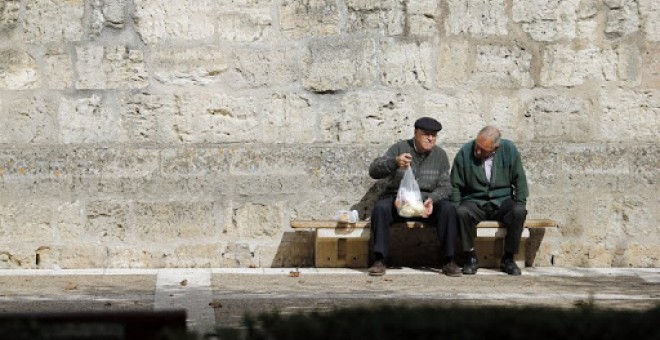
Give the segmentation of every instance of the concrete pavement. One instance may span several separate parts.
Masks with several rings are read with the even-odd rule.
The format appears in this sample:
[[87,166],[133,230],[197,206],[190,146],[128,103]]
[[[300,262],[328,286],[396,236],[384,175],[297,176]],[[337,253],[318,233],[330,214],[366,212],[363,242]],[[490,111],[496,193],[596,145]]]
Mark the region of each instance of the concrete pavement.
[[331,309],[341,307],[387,304],[418,305],[449,305],[547,306],[563,308],[571,308],[591,303],[600,308],[629,309],[644,310],[660,304],[660,268],[525,268],[521,277],[512,277],[494,270],[480,269],[477,275],[452,278],[439,274],[435,268],[410,268],[388,269],[387,275],[376,278],[367,276],[366,270],[299,268],[213,269],[101,269],[77,270],[0,270],[0,313],[120,311],[186,310],[189,329],[204,333],[212,332],[215,327],[239,327],[245,312],[255,313],[274,310],[286,313]]

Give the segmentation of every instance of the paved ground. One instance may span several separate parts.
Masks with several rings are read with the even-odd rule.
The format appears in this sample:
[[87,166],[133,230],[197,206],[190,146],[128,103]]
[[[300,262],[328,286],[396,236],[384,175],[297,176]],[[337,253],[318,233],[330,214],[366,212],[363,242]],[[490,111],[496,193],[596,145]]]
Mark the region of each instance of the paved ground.
[[0,270],[0,313],[16,313],[90,311],[141,311],[186,309],[189,328],[206,334],[216,327],[238,327],[245,312],[255,313],[274,310],[286,313],[328,309],[349,306],[374,306],[379,304],[432,305],[448,305],[549,306],[567,308],[593,303],[599,308],[630,309],[642,310],[660,305],[660,268],[591,269],[577,268],[525,268],[521,277],[511,277],[493,270],[481,269],[477,275],[450,278],[440,274],[434,269],[390,269],[385,276],[378,278],[368,277],[364,270],[303,268],[299,269],[279,268],[275,269],[175,269],[141,270]]

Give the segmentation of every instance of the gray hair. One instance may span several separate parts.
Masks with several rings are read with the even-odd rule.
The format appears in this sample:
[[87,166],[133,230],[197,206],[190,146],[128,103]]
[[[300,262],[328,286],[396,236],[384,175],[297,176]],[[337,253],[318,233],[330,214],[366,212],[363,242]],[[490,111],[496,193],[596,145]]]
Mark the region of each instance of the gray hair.
[[493,141],[493,145],[497,146],[500,142],[501,137],[501,133],[499,129],[494,126],[490,125],[487,125],[481,129],[478,135],[479,136],[483,138],[489,139]]

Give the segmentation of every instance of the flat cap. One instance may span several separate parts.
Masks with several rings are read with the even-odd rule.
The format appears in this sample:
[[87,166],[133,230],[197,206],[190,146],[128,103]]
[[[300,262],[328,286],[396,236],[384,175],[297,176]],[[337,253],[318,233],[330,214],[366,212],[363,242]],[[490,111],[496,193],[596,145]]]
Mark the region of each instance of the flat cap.
[[429,117],[422,117],[415,121],[414,128],[419,129],[430,131],[435,131],[435,132],[439,131],[443,128],[442,127],[441,123],[434,119]]

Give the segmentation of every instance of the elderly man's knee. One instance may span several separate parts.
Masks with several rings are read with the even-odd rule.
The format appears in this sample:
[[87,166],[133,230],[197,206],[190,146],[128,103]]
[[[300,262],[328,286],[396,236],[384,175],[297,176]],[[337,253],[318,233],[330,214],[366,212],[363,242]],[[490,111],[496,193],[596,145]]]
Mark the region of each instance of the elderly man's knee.
[[392,209],[392,203],[390,200],[384,199],[385,200],[380,200],[375,203],[373,210],[375,212],[388,211]]
[[513,215],[520,218],[525,218],[527,214],[526,206],[524,204],[520,203],[516,203],[512,211]]
[[471,211],[470,210],[467,206],[463,205],[459,205],[459,206],[454,209],[456,209],[456,213],[458,217],[470,216],[471,215]]

